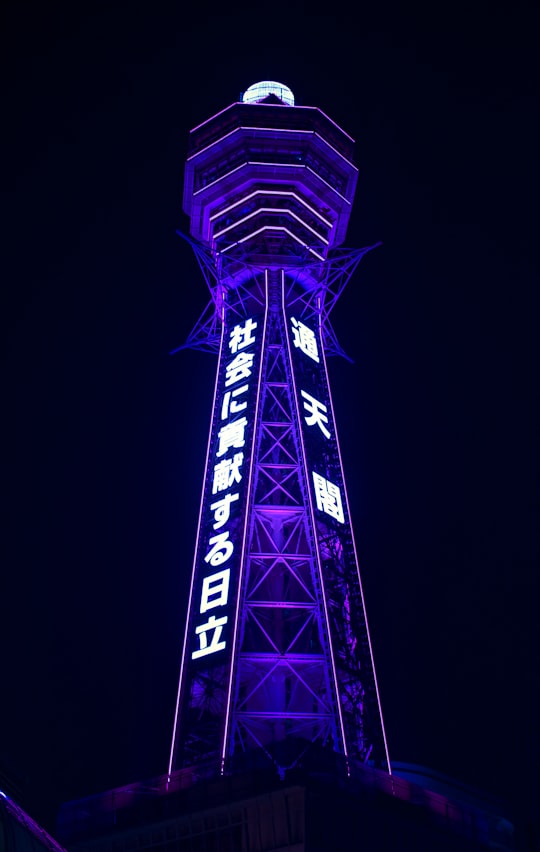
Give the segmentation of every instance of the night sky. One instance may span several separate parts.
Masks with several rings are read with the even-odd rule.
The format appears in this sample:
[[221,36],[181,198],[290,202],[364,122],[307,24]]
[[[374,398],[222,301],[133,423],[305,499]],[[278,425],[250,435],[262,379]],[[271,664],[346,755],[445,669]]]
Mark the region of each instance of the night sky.
[[189,351],[168,355],[184,341],[208,299],[192,250],[174,232],[190,228],[180,205],[189,129],[234,101],[256,80],[275,79],[291,87],[299,104],[319,106],[355,138],[359,183],[346,245],[384,244],[363,259],[333,315],[338,338],[355,363],[331,359],[330,374],[391,758],[431,767],[510,800],[524,821],[533,822],[539,789],[539,541],[538,256],[532,245],[538,234],[538,52],[531,5],[425,6],[343,8],[334,16],[309,13],[297,4],[232,8],[228,16],[155,2],[146,6],[11,5],[2,14],[2,323],[3,523],[0,598],[0,765],[21,785],[27,810],[52,830],[59,803],[166,772],[215,370],[213,356]]

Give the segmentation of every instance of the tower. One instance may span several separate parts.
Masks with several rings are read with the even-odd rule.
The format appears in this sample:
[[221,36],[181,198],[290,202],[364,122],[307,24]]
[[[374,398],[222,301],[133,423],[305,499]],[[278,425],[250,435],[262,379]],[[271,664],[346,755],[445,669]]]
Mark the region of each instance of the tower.
[[[59,820],[60,837],[70,852],[204,852],[319,852],[344,848],[440,850],[512,849],[510,824],[481,802],[465,801],[459,788],[421,774],[406,780],[407,764],[390,769],[326,366],[326,355],[343,354],[330,324],[330,312],[366,250],[341,250],[358,175],[352,159],[353,140],[317,108],[296,106],[289,88],[266,81],[253,86],[236,102],[193,130],[185,175],[184,208],[190,217],[191,241],[212,298],[185,345],[219,354],[170,760],[167,773],[63,805]],[[428,790],[414,782],[428,780]]]
[[232,773],[248,767],[271,767],[282,775],[291,768],[320,762],[325,755],[347,769],[353,761],[390,769],[375,672],[326,365],[327,355],[343,354],[330,323],[330,312],[366,250],[342,250],[357,180],[352,139],[318,108],[297,106],[291,90],[277,82],[262,82],[249,87],[242,98],[192,130],[185,174],[183,206],[190,219],[191,241],[210,292],[209,304],[185,345],[219,353],[169,770],[204,765],[210,773]]

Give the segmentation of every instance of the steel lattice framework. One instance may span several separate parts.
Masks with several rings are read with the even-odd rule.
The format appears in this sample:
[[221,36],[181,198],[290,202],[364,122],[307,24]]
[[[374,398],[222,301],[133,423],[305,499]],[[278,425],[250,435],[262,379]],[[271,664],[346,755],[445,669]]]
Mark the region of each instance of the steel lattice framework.
[[234,104],[192,132],[192,150],[186,169],[184,208],[191,216],[191,242],[210,292],[210,301],[184,346],[218,353],[217,375],[169,770],[210,763],[220,772],[233,772],[246,766],[269,765],[281,772],[319,759],[322,753],[341,755],[347,761],[375,762],[390,770],[368,628],[326,366],[326,355],[343,354],[330,322],[330,312],[367,249],[336,249],[343,237],[356,184],[356,168],[352,162],[352,140],[318,109],[295,107],[270,92],[263,99]]

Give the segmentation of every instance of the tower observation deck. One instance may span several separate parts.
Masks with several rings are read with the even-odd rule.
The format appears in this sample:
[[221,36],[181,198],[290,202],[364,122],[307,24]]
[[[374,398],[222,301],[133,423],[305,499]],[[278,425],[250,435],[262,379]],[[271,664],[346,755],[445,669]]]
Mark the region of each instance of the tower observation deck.
[[283,84],[267,81],[250,86],[242,98],[192,130],[185,172],[183,206],[190,219],[190,240],[210,292],[210,303],[184,345],[218,353],[217,372],[176,708],[169,772],[203,765],[222,775],[265,765],[282,774],[294,767],[314,765],[325,755],[346,768],[354,762],[390,769],[363,596],[326,366],[326,356],[343,353],[330,323],[330,312],[367,249],[342,250],[357,181],[352,139],[318,108],[295,105],[293,93]]

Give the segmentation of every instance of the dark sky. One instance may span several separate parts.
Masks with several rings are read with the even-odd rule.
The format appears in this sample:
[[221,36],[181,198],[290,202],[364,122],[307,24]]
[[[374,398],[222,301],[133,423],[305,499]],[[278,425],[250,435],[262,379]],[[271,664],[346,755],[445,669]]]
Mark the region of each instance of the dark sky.
[[531,820],[538,791],[539,400],[537,213],[538,197],[538,57],[534,22],[525,5],[421,6],[347,8],[321,16],[293,4],[239,8],[222,17],[208,6],[187,16],[181,4],[32,6],[18,2],[2,12],[2,244],[3,519],[1,588],[0,763],[21,780],[30,812],[52,829],[58,803],[166,772],[215,368],[212,355],[168,352],[183,342],[206,302],[205,284],[189,248],[174,232],[189,226],[180,206],[189,129],[233,101],[254,81],[273,78],[290,86],[299,104],[319,106],[357,140],[358,188],[346,244],[352,247],[384,242],[363,260],[335,312],[335,331],[354,362],[331,361],[331,378],[391,757],[426,765],[524,805],[521,811]]

